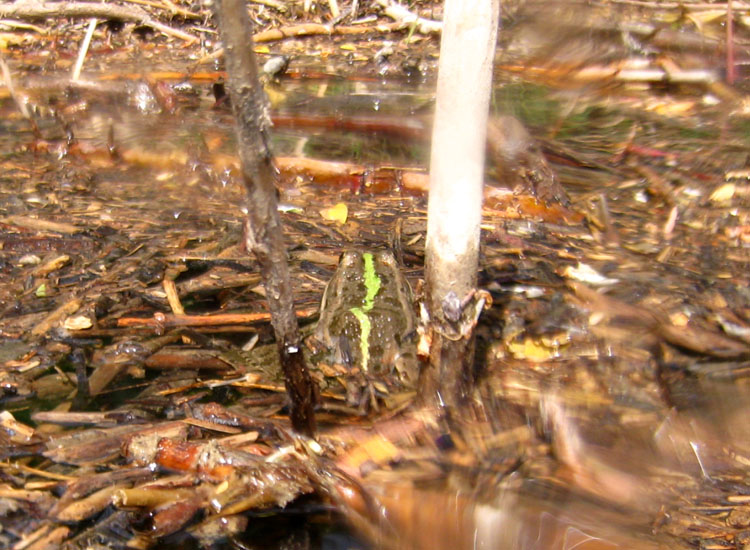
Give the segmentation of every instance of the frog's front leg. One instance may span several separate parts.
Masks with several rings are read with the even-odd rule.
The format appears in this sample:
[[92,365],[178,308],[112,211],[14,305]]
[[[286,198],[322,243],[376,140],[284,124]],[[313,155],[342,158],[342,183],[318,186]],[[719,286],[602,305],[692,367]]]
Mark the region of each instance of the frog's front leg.
[[346,383],[347,395],[347,404],[352,407],[357,408],[361,414],[379,411],[379,407],[378,400],[388,394],[387,389],[382,382],[369,373],[363,373],[361,372],[347,377]]

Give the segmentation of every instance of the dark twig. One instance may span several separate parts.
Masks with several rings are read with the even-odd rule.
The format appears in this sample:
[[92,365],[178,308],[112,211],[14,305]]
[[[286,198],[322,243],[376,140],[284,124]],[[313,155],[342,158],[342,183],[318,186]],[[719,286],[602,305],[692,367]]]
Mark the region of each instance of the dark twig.
[[267,129],[270,125],[270,115],[266,97],[258,78],[258,68],[253,52],[252,30],[243,0],[218,0],[214,4],[224,48],[228,78],[228,89],[237,126],[237,132],[243,179],[247,193],[247,215],[245,223],[246,248],[253,252],[259,264],[272,316],[272,323],[280,352],[286,387],[291,400],[291,418],[294,429],[311,436],[315,430],[315,419],[313,413],[315,394],[312,380],[303,360],[297,323],[294,311],[286,254],[277,204],[271,153],[268,147]]

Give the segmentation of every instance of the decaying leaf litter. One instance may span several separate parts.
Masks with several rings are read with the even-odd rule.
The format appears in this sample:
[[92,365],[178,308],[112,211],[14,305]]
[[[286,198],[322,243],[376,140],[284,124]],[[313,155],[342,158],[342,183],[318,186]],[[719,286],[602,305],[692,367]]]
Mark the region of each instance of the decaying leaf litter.
[[[715,69],[744,51],[746,13],[734,5],[734,53],[725,46],[726,6],[622,3],[587,4],[583,23],[580,6],[504,6],[504,32],[496,61],[498,132],[490,147],[481,279],[493,302],[479,321],[478,394],[463,418],[441,421],[415,404],[413,391],[389,395],[367,414],[345,403],[345,372],[319,368],[321,435],[315,443],[291,434],[257,271],[242,249],[230,114],[222,98],[218,48],[207,13],[186,4],[167,8],[121,5],[148,14],[149,21],[85,11],[65,20],[31,21],[1,5],[7,21],[1,51],[15,86],[2,100],[2,371],[1,541],[8,548],[150,547],[156,544],[258,545],[259,528],[270,544],[326,545],[326,535],[310,527],[337,511],[362,534],[386,546],[467,546],[478,531],[477,510],[493,510],[505,533],[496,546],[525,548],[662,547],[745,548],[747,540],[746,380],[748,357],[747,151],[741,64],[737,86],[726,86]],[[291,55],[287,74],[268,79],[274,108],[281,200],[300,317],[312,327],[321,295],[342,250],[393,247],[415,288],[421,273],[426,204],[422,194],[437,41],[427,28],[390,18],[377,5],[340,4],[340,21],[333,22],[332,3],[312,3],[308,12],[303,5],[250,5],[259,30],[273,37],[264,56]],[[88,21],[100,16],[79,82],[68,79]],[[284,534],[289,509],[310,520],[308,528]],[[441,7],[424,2],[410,7],[427,20],[440,20]],[[156,33],[151,20],[187,35]]]

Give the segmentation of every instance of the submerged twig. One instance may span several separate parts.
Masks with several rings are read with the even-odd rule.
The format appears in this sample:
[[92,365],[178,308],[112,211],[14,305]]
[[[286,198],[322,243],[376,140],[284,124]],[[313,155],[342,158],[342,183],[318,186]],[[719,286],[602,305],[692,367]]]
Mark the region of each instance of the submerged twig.
[[[125,317],[118,319],[118,327],[146,327],[165,328],[189,326],[196,327],[235,325],[245,325],[249,323],[266,322],[270,320],[269,314],[264,312],[257,313],[247,313],[204,315],[171,315],[157,312],[152,318],[132,317]],[[314,311],[309,309],[299,310],[297,315],[302,318],[310,317]]]
[[25,118],[33,122],[32,118],[25,102],[23,102],[17,93],[13,84],[13,80],[10,73],[10,70],[2,55],[0,55],[0,71],[2,75],[4,84],[7,87],[11,97],[21,113]]

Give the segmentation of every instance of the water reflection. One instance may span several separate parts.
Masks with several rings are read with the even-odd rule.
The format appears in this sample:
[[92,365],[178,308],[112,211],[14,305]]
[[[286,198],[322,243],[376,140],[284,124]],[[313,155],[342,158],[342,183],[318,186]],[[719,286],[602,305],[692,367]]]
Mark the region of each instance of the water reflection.
[[[702,405],[685,410],[674,407],[645,426],[621,427],[615,434],[609,428],[596,433],[596,408],[566,401],[553,390],[541,396],[539,415],[552,460],[540,467],[531,456],[508,474],[492,473],[492,460],[488,455],[478,462],[462,458],[475,466],[459,466],[436,450],[431,467],[423,455],[411,463],[406,459],[394,468],[407,472],[399,478],[365,473],[363,483],[374,499],[369,515],[369,525],[355,522],[381,548],[428,549],[586,550],[684,548],[684,534],[702,523],[697,518],[687,521],[680,509],[695,496],[742,476],[748,463],[747,388],[703,379],[698,384]],[[419,472],[413,483],[403,481],[411,473]],[[716,537],[724,530],[717,524],[712,525]]]

